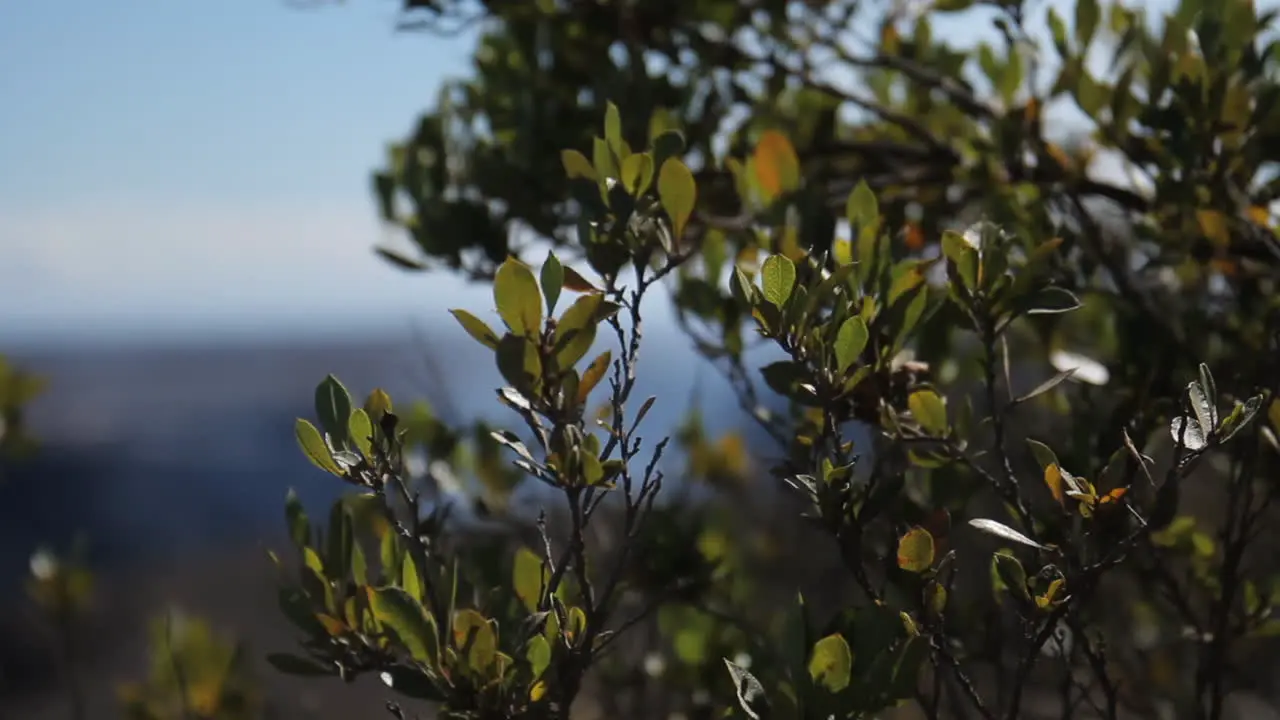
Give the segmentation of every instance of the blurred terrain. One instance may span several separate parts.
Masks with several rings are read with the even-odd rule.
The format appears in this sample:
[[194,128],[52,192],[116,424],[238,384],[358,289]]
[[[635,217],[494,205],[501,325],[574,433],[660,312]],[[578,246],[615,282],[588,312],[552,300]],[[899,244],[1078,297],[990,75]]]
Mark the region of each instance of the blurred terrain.
[[[293,419],[311,412],[314,385],[328,373],[335,373],[357,396],[383,386],[399,404],[426,399],[446,421],[482,417],[507,421],[493,395],[500,379],[489,358],[456,327],[440,323],[422,331],[328,340],[267,339],[212,342],[83,343],[13,349],[13,361],[36,369],[49,380],[48,390],[30,409],[29,421],[41,449],[32,457],[6,465],[0,485],[0,718],[67,717],[66,694],[53,637],[23,593],[31,554],[44,545],[62,553],[80,545],[95,576],[94,600],[77,654],[77,672],[89,696],[90,717],[113,717],[115,687],[146,674],[146,622],[171,604],[208,618],[216,628],[246,642],[255,666],[283,716],[336,717],[340,712],[381,711],[386,692],[350,693],[339,683],[307,683],[281,676],[260,660],[267,651],[288,649],[292,640],[287,624],[277,621],[273,570],[265,551],[283,546],[283,499],[295,487],[310,511],[321,514],[344,487],[308,464],[293,438]],[[673,400],[656,404],[646,423],[657,432],[670,430],[696,396],[711,433],[743,419],[739,412],[713,412],[734,402],[727,386],[697,361],[676,336],[657,330],[650,340],[638,391],[646,395],[665,390]]]

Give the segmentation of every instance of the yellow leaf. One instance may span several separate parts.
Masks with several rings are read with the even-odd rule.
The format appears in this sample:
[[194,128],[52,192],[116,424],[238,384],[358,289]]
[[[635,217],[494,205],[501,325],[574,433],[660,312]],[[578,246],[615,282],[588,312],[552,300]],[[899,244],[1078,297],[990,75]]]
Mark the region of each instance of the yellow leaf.
[[934,558],[934,541],[932,535],[922,527],[917,526],[910,530],[900,538],[898,546],[897,559],[899,567],[910,572],[922,572],[931,566]]
[[1196,216],[1202,233],[1215,244],[1221,247],[1228,246],[1230,239],[1226,216],[1216,210],[1197,210]]
[[599,179],[595,168],[587,157],[577,150],[567,149],[561,152],[562,164],[568,179],[583,178],[595,181]]
[[800,183],[800,169],[798,157],[792,145],[784,134],[771,130],[764,133],[757,144],[754,154],[754,166],[756,177],[766,201],[771,201],[782,194],[796,189]]
[[1055,464],[1050,464],[1044,468],[1044,481],[1054,499],[1061,505],[1064,501],[1063,484],[1063,478],[1059,467]]
[[658,181],[658,192],[661,205],[672,221],[674,235],[677,241],[682,237],[685,226],[690,218],[696,204],[697,192],[696,182],[691,171],[680,159],[672,157],[666,160],[659,172]]
[[1248,209],[1247,214],[1250,220],[1262,226],[1270,226],[1270,213],[1267,207],[1263,206],[1253,206]]

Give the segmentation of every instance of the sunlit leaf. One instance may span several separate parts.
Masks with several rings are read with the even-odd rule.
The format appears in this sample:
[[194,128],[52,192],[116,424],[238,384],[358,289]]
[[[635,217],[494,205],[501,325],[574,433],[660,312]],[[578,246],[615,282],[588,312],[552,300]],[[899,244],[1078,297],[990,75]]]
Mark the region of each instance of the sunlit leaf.
[[935,549],[933,536],[926,529],[917,526],[912,528],[899,539],[897,554],[897,562],[899,567],[910,572],[918,573],[927,570],[933,563]]
[[611,362],[611,351],[607,350],[593,360],[583,373],[578,389],[576,399],[578,403],[585,403],[590,393],[607,373]]
[[514,591],[529,612],[537,611],[546,582],[548,578],[541,558],[527,548],[522,546],[516,551],[513,566],[512,582]]
[[438,662],[439,655],[437,629],[435,621],[419,602],[402,589],[394,587],[373,588],[370,594],[370,607],[375,617],[385,626],[393,631],[413,658],[419,662],[433,666]]
[[570,149],[561,151],[561,159],[566,175],[569,179],[582,178],[598,183],[599,177],[591,161],[579,151]]
[[839,634],[833,634],[819,640],[814,647],[809,661],[808,668],[811,679],[820,686],[833,693],[838,693],[849,685],[853,662],[852,652],[846,640]]
[[1000,522],[990,519],[975,518],[969,521],[969,525],[981,531],[995,536],[1005,540],[1038,549],[1045,549],[1043,545],[1039,544],[1017,531]]
[[858,358],[864,350],[869,338],[869,332],[865,322],[861,317],[854,316],[849,318],[843,323],[838,331],[834,349],[836,357],[838,372],[843,374]]
[[372,457],[372,444],[373,426],[370,418],[364,409],[358,408],[351,413],[348,424],[350,438],[362,454],[366,457]]
[[621,178],[624,188],[634,197],[638,197],[644,193],[652,182],[654,173],[653,157],[647,153],[635,153],[623,161],[621,169]]
[[761,269],[762,290],[765,299],[778,308],[782,308],[793,292],[796,278],[796,270],[792,261],[783,256],[774,254],[770,256],[764,263]]
[[665,161],[659,172],[658,191],[660,202],[672,222],[674,235],[678,239],[683,236],[684,229],[696,205],[697,193],[696,182],[692,173],[686,165],[678,158],[672,157]]
[[948,423],[945,405],[941,397],[930,389],[914,391],[908,398],[908,408],[917,422],[930,434],[936,436],[945,436],[948,431]]
[[295,434],[300,446],[309,459],[318,467],[328,472],[341,476],[342,472],[334,461],[320,432],[314,425],[305,419],[300,418],[295,421]]
[[1063,478],[1060,468],[1055,464],[1049,464],[1044,469],[1043,477],[1045,483],[1054,499],[1061,505],[1064,501]]
[[352,402],[348,391],[334,375],[330,374],[316,387],[314,403],[320,426],[330,437],[336,446],[341,446],[347,437],[349,420],[352,409]]
[[513,258],[508,258],[497,270],[493,284],[493,293],[496,306],[499,314],[511,332],[516,335],[536,335],[540,330],[542,314],[542,298],[538,283],[529,267]]

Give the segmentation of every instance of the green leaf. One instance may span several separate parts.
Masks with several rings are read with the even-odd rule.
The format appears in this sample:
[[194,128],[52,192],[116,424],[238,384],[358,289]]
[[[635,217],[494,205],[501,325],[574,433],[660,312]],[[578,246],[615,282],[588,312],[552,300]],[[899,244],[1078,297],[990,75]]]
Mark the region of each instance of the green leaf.
[[508,258],[498,269],[495,276],[493,290],[496,308],[512,334],[536,336],[540,329],[542,316],[542,299],[537,281],[529,268],[514,258]]
[[915,573],[925,572],[932,564],[934,559],[935,545],[932,535],[922,527],[917,526],[912,528],[900,538],[898,546],[897,557],[898,566],[903,569]]
[[979,258],[979,252],[959,233],[951,230],[943,231],[941,243],[944,255],[952,264],[955,268],[960,280],[965,288],[972,290],[977,289],[977,281]]
[[837,371],[842,374],[857,360],[868,342],[869,332],[866,324],[861,317],[854,316],[847,319],[841,326],[837,334],[835,346],[835,352],[837,363]]
[[342,476],[342,472],[334,461],[324,440],[318,429],[307,420],[298,417],[295,423],[295,434],[300,446],[309,459],[319,468],[336,475]]
[[522,394],[533,395],[540,384],[542,373],[541,359],[536,346],[528,337],[506,334],[500,342],[496,354],[497,366],[503,378]]
[[1082,51],[1087,48],[1093,38],[1101,18],[1100,6],[1098,0],[1077,0],[1075,11],[1075,31],[1077,40]]
[[1026,584],[1027,578],[1026,572],[1021,563],[1017,558],[1006,552],[998,552],[993,554],[993,566],[995,573],[1008,590],[1023,599],[1029,599],[1030,595]]
[[908,398],[908,408],[917,422],[930,434],[938,437],[945,436],[948,431],[948,423],[945,405],[941,397],[935,392],[926,389],[913,392]]
[[1250,398],[1243,404],[1237,403],[1232,412],[1223,420],[1218,429],[1221,443],[1229,440],[1242,429],[1250,423],[1261,408],[1263,396],[1259,395]]
[[562,164],[568,179],[584,178],[595,182],[599,182],[599,177],[594,166],[588,158],[577,150],[567,149],[561,152]]
[[553,345],[556,368],[562,371],[573,367],[590,349],[595,339],[598,325],[618,311],[619,305],[606,301],[599,293],[580,296],[565,312],[558,321],[553,340]]
[[1010,405],[1015,405],[1023,403],[1051,390],[1074,375],[1078,368],[1070,368],[1056,374],[1052,377],[1036,386],[1034,389],[1010,401]]
[[487,670],[496,660],[497,646],[497,638],[493,627],[487,619],[476,610],[465,609],[455,612],[452,630],[454,646],[460,651],[466,651],[467,660],[471,669],[478,674]]
[[617,178],[619,172],[613,154],[606,140],[596,137],[593,143],[593,165],[598,179]]
[[815,644],[808,666],[810,676],[815,683],[833,693],[838,693],[850,684],[853,661],[852,651],[843,636],[837,633],[823,638]]
[[677,158],[673,157],[666,160],[660,169],[658,181],[658,193],[661,204],[672,222],[674,236],[678,239],[682,237],[686,225],[696,205],[697,191],[696,182],[692,173],[686,165]]
[[386,261],[402,270],[414,272],[419,272],[428,269],[428,266],[422,262],[408,257],[392,249],[381,247],[375,247],[374,251]]
[[372,457],[372,442],[373,428],[371,420],[365,410],[358,408],[352,411],[348,424],[349,434],[352,441],[366,458]]
[[548,315],[553,313],[564,284],[565,275],[563,266],[553,252],[549,252],[548,256],[541,269],[540,282],[547,309]]
[[770,256],[763,264],[761,271],[762,288],[765,299],[780,309],[792,294],[796,279],[796,269],[791,260],[782,255],[775,254]]
[[516,594],[529,612],[537,611],[543,591],[548,580],[542,559],[526,547],[520,547],[515,554],[513,566],[513,587]]
[[402,589],[394,587],[381,587],[370,590],[370,608],[377,620],[392,630],[414,659],[431,667],[438,666],[439,650],[436,622],[419,602]]
[[449,311],[469,335],[490,349],[496,349],[499,341],[498,337],[484,322],[474,315],[464,310],[454,309]]
[[271,653],[266,656],[266,660],[278,671],[285,674],[299,676],[331,676],[336,674],[336,668],[330,669],[311,660],[284,653]]
[[[879,228],[879,207],[877,197],[863,179],[851,192],[846,203],[846,218],[853,227],[854,241],[864,240],[876,234]],[[865,263],[867,258],[859,258]]]
[[531,676],[536,680],[542,676],[551,663],[552,655],[551,646],[544,635],[535,635],[528,641],[525,652],[525,657],[530,667]]
[[932,4],[932,9],[939,12],[956,12],[969,9],[975,2],[975,0],[938,0]]
[[400,585],[409,596],[417,601],[422,601],[425,597],[423,584],[421,575],[411,552],[404,552],[400,575]]
[[347,437],[349,420],[352,410],[352,402],[348,391],[334,375],[330,374],[315,389],[315,407],[320,426],[330,437],[335,446],[342,447]]
[[287,493],[285,506],[286,520],[290,537],[296,547],[301,548],[307,545],[310,539],[310,529],[309,520],[295,491],[291,488]]
[[1054,451],[1045,444],[1039,441],[1028,438],[1025,441],[1042,470],[1052,465],[1059,465],[1059,461]]
[[626,158],[623,141],[620,112],[616,105],[612,102],[608,102],[606,106],[606,112],[604,129],[606,142],[617,158],[621,160]]
[[636,153],[629,156],[622,162],[621,173],[621,178],[623,186],[632,197],[640,197],[648,188],[652,182],[654,173],[653,157],[647,153]]
[[383,415],[393,411],[393,403],[388,393],[384,390],[380,388],[375,388],[369,395],[364,404],[364,409],[374,423],[381,420]]

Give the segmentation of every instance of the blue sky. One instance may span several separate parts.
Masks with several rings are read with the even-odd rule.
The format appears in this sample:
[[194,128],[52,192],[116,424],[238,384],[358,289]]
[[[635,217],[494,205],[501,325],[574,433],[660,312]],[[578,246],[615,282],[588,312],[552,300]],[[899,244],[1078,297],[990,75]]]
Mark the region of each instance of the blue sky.
[[[0,13],[0,292],[0,336],[174,334],[289,327],[306,332],[378,321],[393,326],[442,311],[439,298],[482,308],[488,304],[484,291],[443,274],[426,276],[397,273],[372,255],[371,245],[389,237],[376,220],[367,181],[387,141],[405,135],[445,78],[467,74],[474,34],[450,39],[393,32],[398,0],[359,0],[302,10],[286,0],[226,0],[192,3],[133,0],[47,0],[4,3]],[[938,26],[937,34],[975,38],[990,31],[982,14]]]
[[[368,173],[380,160],[384,143],[405,133],[431,103],[443,78],[466,73],[473,36],[450,40],[394,33],[395,0],[364,0],[318,9],[296,9],[283,0],[220,0],[214,3],[50,0],[5,4],[0,13],[0,256],[0,334],[139,331],[176,332],[195,326],[266,327],[322,316],[349,323],[396,302],[404,311],[452,280],[393,273],[369,251],[385,234],[376,221],[368,190]],[[344,279],[361,287],[357,293],[336,288]]]

